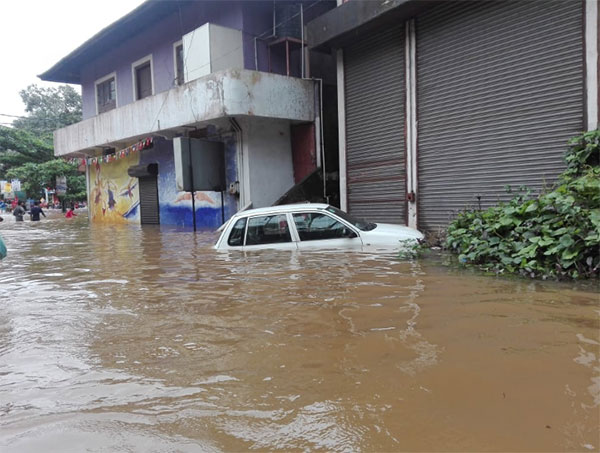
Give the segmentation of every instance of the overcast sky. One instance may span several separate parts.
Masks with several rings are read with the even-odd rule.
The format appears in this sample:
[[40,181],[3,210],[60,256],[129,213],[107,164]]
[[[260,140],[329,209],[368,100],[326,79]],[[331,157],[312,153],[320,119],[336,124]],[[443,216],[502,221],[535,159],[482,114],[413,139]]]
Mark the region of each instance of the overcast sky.
[[[0,0],[0,15],[2,22],[0,29],[0,53],[2,60],[0,76],[0,114],[24,115],[24,106],[18,92],[33,83],[44,86],[58,86],[59,84],[41,81],[37,76],[51,67],[57,62],[99,31],[140,5],[144,0]],[[12,118],[0,115],[0,123],[10,123]]]

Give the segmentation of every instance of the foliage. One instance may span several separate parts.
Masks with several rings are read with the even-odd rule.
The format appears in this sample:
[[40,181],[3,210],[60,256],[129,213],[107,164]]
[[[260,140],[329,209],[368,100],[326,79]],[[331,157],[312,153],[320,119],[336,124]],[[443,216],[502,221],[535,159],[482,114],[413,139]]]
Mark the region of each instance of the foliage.
[[400,240],[400,248],[398,254],[398,258],[402,260],[409,260],[414,259],[421,258],[429,251],[429,247],[422,241],[412,239]]
[[38,163],[44,162],[53,159],[53,148],[51,144],[46,143],[27,131],[18,129],[0,126],[0,178],[4,178],[7,171],[12,168],[17,167],[29,162]]
[[85,199],[86,195],[86,191],[85,176],[78,171],[76,164],[72,164],[60,159],[55,159],[38,164],[30,162],[19,167],[11,169],[6,173],[9,179],[16,178],[22,181],[23,188],[29,196],[33,196],[36,198],[43,193],[44,188],[55,188],[57,176],[66,176],[68,189],[65,198],[66,201],[73,201]]
[[34,84],[19,92],[29,116],[13,121],[13,127],[27,131],[38,137],[51,145],[53,131],[80,121],[82,116],[81,103],[81,97],[74,88],[68,85],[62,85],[55,88],[43,88]]
[[532,277],[553,278],[568,278],[597,277],[600,272],[600,168],[599,163],[600,131],[596,130],[574,138],[569,143],[569,149],[565,157],[568,169],[559,177],[559,185],[552,191],[531,199],[528,192],[522,192],[510,201],[483,211],[464,211],[449,225],[446,246],[458,255],[459,261],[466,265],[476,265],[484,269],[498,273],[517,273]]
[[55,188],[56,176],[67,176],[68,191],[65,199],[70,200],[80,200],[85,198],[85,177],[78,172],[76,167],[59,159],[55,159],[52,140],[52,131],[81,121],[81,97],[71,86],[63,85],[56,88],[43,88],[36,85],[30,85],[20,93],[29,116],[13,121],[13,127],[0,127],[0,179],[20,179],[27,194],[36,198],[41,194],[44,188]]

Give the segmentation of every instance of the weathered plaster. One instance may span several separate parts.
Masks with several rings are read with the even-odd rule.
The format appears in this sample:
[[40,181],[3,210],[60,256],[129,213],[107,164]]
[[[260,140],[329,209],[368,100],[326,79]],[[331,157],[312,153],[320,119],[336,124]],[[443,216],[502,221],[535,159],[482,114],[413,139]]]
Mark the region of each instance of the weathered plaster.
[[141,100],[123,106],[54,132],[55,156],[64,156],[75,152],[88,151],[118,142],[124,142],[187,125],[195,125],[228,116],[250,116],[299,121],[314,121],[314,84],[310,81],[248,70],[227,70],[212,74],[183,85]]

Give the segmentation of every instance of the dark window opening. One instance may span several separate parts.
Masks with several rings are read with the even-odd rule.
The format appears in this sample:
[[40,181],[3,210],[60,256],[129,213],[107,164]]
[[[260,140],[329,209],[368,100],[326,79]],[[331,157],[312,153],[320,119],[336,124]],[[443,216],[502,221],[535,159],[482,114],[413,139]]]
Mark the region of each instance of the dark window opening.
[[139,100],[152,95],[152,82],[151,65],[149,61],[135,68],[136,97],[137,100]]
[[98,113],[102,113],[116,108],[116,86],[115,79],[116,78],[112,77],[96,85],[97,95],[97,101]]
[[176,73],[176,84],[181,86],[184,82],[184,68],[183,49],[183,45],[181,44],[175,47],[175,51]]

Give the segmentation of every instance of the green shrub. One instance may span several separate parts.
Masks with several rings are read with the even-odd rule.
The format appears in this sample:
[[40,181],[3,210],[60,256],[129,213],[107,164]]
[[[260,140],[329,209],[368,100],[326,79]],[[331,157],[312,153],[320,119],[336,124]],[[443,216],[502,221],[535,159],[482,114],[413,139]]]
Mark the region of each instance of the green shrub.
[[531,277],[552,278],[585,278],[598,277],[600,269],[600,170],[599,163],[600,131],[596,130],[574,138],[569,143],[569,149],[565,157],[568,169],[560,176],[558,186],[547,193],[531,199],[528,192],[521,192],[509,202],[481,211],[464,211],[449,225],[446,246],[458,256],[460,262],[466,265],[476,265],[486,270],[498,273],[517,273]]

